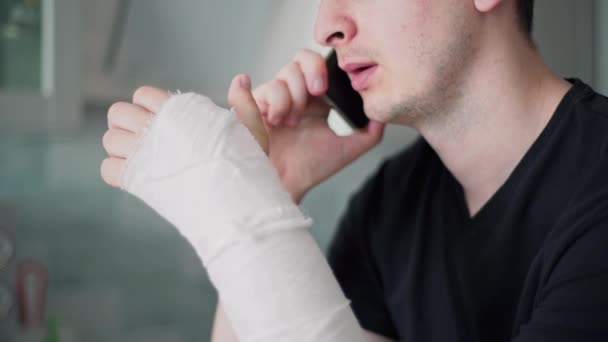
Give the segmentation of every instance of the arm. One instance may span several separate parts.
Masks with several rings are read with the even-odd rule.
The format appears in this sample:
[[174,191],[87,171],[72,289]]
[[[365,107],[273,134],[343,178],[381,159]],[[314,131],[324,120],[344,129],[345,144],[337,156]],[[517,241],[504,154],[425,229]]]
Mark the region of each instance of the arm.
[[[217,106],[207,97],[191,93],[168,97],[167,91],[143,87],[134,94],[133,105],[127,104],[110,116],[110,129],[104,137],[104,146],[110,155],[102,164],[102,176],[107,183],[123,189],[141,199],[177,228],[180,233],[191,242],[221,296],[226,314],[240,339],[262,341],[364,341],[363,334],[318,245],[307,230],[313,222],[293,202],[293,194],[286,191],[290,182],[279,177],[284,170],[277,172],[266,153],[270,150],[262,116],[251,93],[250,80],[239,76],[232,81],[228,102],[234,105],[231,111]],[[379,141],[383,125],[376,125],[374,129],[350,139],[330,138],[346,144],[357,144],[360,154]],[[327,137],[331,130],[322,126]]]
[[[211,342],[239,342],[232,329],[229,322],[224,314],[220,302],[217,307],[212,332]],[[365,332],[365,342],[394,342],[394,340],[389,339],[373,333],[369,332]]]
[[[192,93],[171,96],[159,89],[142,89],[159,95],[144,98],[149,102],[127,107],[137,113],[128,119],[142,115],[153,118],[139,127],[140,136],[120,129],[110,129],[103,140],[110,156],[101,166],[104,179],[141,199],[170,223],[192,244],[222,300],[223,309],[240,341],[365,342],[364,335],[318,244],[309,232],[313,220],[300,210],[284,187],[264,148],[263,139],[256,138],[252,133],[260,133],[261,118],[250,90],[242,79],[237,78],[231,83],[230,95],[233,111],[219,107],[208,97]],[[128,143],[120,144],[120,139],[105,139],[119,136],[128,138]],[[114,143],[126,148],[113,150]],[[244,126],[237,115],[251,126]]]

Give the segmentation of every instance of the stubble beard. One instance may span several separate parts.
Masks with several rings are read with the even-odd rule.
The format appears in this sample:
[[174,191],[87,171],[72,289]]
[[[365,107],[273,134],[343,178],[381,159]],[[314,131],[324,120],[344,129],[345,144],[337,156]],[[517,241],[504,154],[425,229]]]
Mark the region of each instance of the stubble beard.
[[464,88],[466,78],[475,53],[475,50],[471,33],[463,27],[461,33],[457,39],[452,39],[442,48],[438,48],[436,53],[432,54],[428,60],[434,61],[428,82],[416,94],[411,92],[399,95],[396,101],[390,103],[384,108],[378,108],[375,112],[387,122],[396,122],[417,128],[423,125],[435,124],[441,122],[445,124],[454,119],[449,117],[451,113],[458,112],[457,108],[461,107],[466,100]]

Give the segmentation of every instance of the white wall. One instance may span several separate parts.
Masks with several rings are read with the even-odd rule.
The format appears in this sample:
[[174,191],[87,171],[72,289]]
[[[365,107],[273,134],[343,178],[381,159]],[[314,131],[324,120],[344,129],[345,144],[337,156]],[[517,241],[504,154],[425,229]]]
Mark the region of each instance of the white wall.
[[87,27],[82,37],[84,47],[83,56],[85,62],[85,91],[87,99],[94,102],[106,102],[129,96],[135,87],[142,84],[151,84],[163,87],[197,91],[206,94],[218,102],[224,102],[230,80],[237,73],[244,72],[251,75],[255,84],[272,77],[279,67],[288,61],[298,47],[312,47],[312,26],[316,12],[316,2],[296,0],[259,0],[253,1],[231,0],[178,0],[174,1],[156,0],[132,0],[114,68],[109,74],[102,69],[116,8],[116,0],[99,2],[88,0],[83,2],[83,16]]
[[[593,27],[592,23],[593,11],[593,0],[537,0],[535,8],[534,37],[538,47],[548,64],[562,77],[577,77],[590,84],[594,84],[593,61]],[[596,0],[606,4],[607,0]]]

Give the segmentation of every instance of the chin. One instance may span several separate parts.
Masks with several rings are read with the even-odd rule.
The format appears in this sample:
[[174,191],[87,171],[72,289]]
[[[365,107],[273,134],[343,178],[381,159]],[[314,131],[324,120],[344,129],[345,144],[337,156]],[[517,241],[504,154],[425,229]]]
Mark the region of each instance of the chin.
[[383,123],[390,123],[394,121],[399,115],[399,113],[395,113],[390,109],[392,108],[389,104],[387,107],[388,100],[386,96],[378,97],[372,97],[369,93],[362,96],[364,101],[364,109],[367,117],[371,120]]
[[390,123],[398,116],[386,110],[386,108],[381,108],[374,106],[365,106],[365,112],[367,117],[371,120],[383,123]]

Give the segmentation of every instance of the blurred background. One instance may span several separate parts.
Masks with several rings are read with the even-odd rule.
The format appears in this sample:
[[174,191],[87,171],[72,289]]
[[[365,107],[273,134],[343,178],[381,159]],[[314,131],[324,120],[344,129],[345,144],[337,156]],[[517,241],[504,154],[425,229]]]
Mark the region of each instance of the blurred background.
[[[203,93],[224,105],[229,82],[237,72],[252,74],[254,85],[271,78],[299,47],[308,47],[324,53],[313,41],[312,30],[317,2],[296,0],[171,0],[0,0],[0,341],[42,341],[45,334],[52,341],[207,342],[217,297],[191,247],[168,224],[128,195],[103,185],[99,175],[99,162],[105,157],[100,140],[106,128],[106,110],[114,101],[129,100],[133,91],[142,84]],[[535,39],[549,63],[564,76],[577,76],[606,94],[608,87],[608,0],[537,0]],[[390,127],[382,144],[306,196],[303,205],[315,219],[314,235],[325,249],[350,195],[384,158],[407,146],[417,135],[407,128]]]

